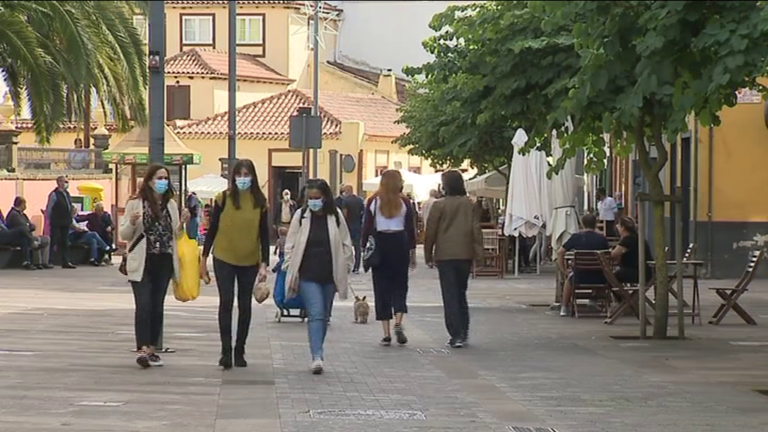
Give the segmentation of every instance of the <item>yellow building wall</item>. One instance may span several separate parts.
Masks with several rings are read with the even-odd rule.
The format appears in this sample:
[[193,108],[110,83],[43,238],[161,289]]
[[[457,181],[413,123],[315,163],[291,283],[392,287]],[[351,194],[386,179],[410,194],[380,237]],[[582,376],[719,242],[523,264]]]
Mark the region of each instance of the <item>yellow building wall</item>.
[[[342,174],[338,182],[357,185],[359,172],[362,169],[362,179],[367,180],[376,177],[376,167],[375,154],[376,150],[389,152],[389,168],[394,168],[394,161],[401,161],[403,169],[408,169],[410,161],[406,150],[401,149],[389,139],[365,137],[363,123],[351,121],[342,123],[342,132],[338,138],[324,140],[323,147],[318,153],[318,163],[319,177],[330,179],[330,151],[334,150],[341,154],[350,154],[356,159],[356,167],[353,172]],[[256,166],[260,182],[265,188],[269,187],[270,163],[271,152],[271,167],[302,167],[301,152],[288,152],[288,140],[237,140],[237,157],[251,159]],[[206,174],[216,174],[220,172],[220,158],[227,156],[227,139],[198,139],[182,136],[181,138],[188,147],[202,155],[202,165],[190,166],[188,174],[190,180]],[[429,174],[434,172],[427,161],[421,161],[422,173]],[[364,161],[358,160],[360,150],[364,151]]]
[[[265,14],[265,31],[264,46],[254,46],[242,45],[238,47],[238,52],[253,54],[263,57],[265,62],[282,74],[288,74],[288,42],[287,37],[290,14],[296,10],[281,7],[259,6],[238,6],[238,14]],[[181,15],[208,14],[214,14],[214,44],[211,48],[228,52],[228,6],[183,7],[166,7],[166,58],[174,55],[185,49],[192,48],[192,46],[182,46],[181,27]]]
[[203,119],[215,114],[214,105],[214,89],[216,81],[205,78],[196,78],[174,77],[166,76],[166,85],[174,85],[176,81],[181,85],[186,85],[190,86],[190,113],[191,119]]
[[[237,92],[236,103],[238,107],[260,100],[285,91],[289,88],[289,84],[265,83],[240,81],[237,86]],[[205,117],[224,112],[228,110],[228,100],[229,96],[228,87],[228,82],[225,80],[213,80],[213,100],[207,106],[212,107],[212,112]]]
[[[319,86],[322,91],[326,91],[344,93],[369,94],[379,91],[377,87],[365,82],[324,63],[320,67]],[[310,71],[312,69],[310,63]]]
[[[73,132],[61,132],[56,134],[52,137],[51,144],[47,147],[56,148],[62,148],[66,149],[70,148],[74,148],[74,140],[78,137],[83,138],[83,133],[81,130],[79,133]],[[34,132],[30,131],[24,131],[19,136],[19,146],[37,146],[37,143]],[[114,145],[120,141],[125,134],[113,134],[110,140],[110,144]]]
[[[764,222],[768,221],[768,200],[763,199],[768,181],[768,170],[764,164],[768,159],[768,132],[764,120],[764,103],[753,104],[741,103],[732,108],[726,108],[720,114],[722,121],[721,126],[714,128],[712,160],[712,174],[713,182],[712,193],[713,221],[747,221]],[[706,218],[709,201],[709,177],[710,167],[709,144],[710,136],[708,128],[700,128],[699,137],[699,213],[702,219]]]
[[[246,5],[238,7],[238,14],[244,15],[253,14],[264,14],[265,36],[263,46],[254,46],[242,45],[238,46],[238,52],[260,56],[267,65],[284,75],[296,80],[299,88],[311,88],[311,79],[307,72],[307,67],[312,57],[312,52],[309,46],[309,26],[303,21],[299,9],[265,5]],[[172,6],[166,7],[166,57],[169,57],[193,46],[182,46],[181,27],[181,14],[214,14],[214,44],[211,48],[228,52],[228,9],[226,5],[221,6],[188,6],[184,7]],[[333,56],[337,41],[337,35],[326,32],[323,37],[325,48],[321,47],[320,58],[322,63]],[[329,23],[334,29],[338,30],[338,23]]]

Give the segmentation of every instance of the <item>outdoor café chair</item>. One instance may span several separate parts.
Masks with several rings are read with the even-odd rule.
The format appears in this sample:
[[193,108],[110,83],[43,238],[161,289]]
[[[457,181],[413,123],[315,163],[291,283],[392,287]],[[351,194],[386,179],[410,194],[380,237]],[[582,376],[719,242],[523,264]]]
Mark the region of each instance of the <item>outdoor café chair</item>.
[[765,252],[763,248],[753,250],[750,254],[748,262],[745,270],[742,276],[733,288],[720,288],[714,287],[710,288],[722,299],[722,303],[709,321],[709,324],[716,325],[720,324],[727,313],[732,309],[749,325],[756,325],[755,321],[738,302],[742,295],[746,293]]

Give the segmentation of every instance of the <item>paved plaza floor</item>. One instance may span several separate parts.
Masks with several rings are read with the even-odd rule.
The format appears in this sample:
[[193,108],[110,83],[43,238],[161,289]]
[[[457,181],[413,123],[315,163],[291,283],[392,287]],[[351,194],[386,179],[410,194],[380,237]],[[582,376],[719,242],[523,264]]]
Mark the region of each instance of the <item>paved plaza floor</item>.
[[[165,344],[178,351],[164,356],[166,367],[140,370],[133,360],[133,302],[129,286],[115,267],[31,272],[0,270],[0,432],[80,431],[239,432],[453,431],[526,432],[726,432],[768,430],[768,396],[756,391],[768,389],[768,283],[759,280],[742,301],[760,325],[747,327],[734,313],[719,327],[706,324],[716,305],[715,296],[703,288],[704,325],[688,325],[688,341],[654,341],[625,339],[638,334],[638,321],[625,317],[612,327],[595,318],[565,319],[543,306],[553,299],[552,275],[527,275],[520,278],[471,280],[471,347],[447,351],[436,272],[422,266],[412,274],[409,316],[405,326],[411,343],[404,347],[379,347],[380,325],[354,325],[351,302],[337,302],[326,346],[326,374],[310,376],[305,325],[290,319],[276,324],[272,302],[256,307],[247,351],[250,367],[223,372],[218,366],[217,294],[214,285],[204,287],[200,299],[183,305],[169,296],[166,311]],[[369,275],[354,276],[353,285],[358,294],[372,297]]]

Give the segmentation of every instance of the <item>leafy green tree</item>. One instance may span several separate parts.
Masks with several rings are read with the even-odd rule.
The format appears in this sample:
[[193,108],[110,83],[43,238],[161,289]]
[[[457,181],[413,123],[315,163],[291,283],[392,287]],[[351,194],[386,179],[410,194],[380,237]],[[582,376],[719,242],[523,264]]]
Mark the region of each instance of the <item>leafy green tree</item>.
[[408,127],[408,131],[397,142],[414,154],[428,158],[436,164],[457,166],[468,160],[481,171],[497,170],[509,163],[514,153],[511,141],[517,128],[522,127],[546,147],[549,142],[549,134],[555,124],[549,122],[549,116],[567,96],[569,80],[579,65],[579,57],[573,46],[572,27],[566,20],[561,25],[546,29],[541,26],[547,17],[542,9],[534,10],[524,1],[499,2],[491,1],[452,7],[432,18],[430,26],[436,33],[422,44],[435,59],[418,67],[406,68],[405,72],[412,78],[408,101],[401,109],[400,123]]
[[123,131],[129,130],[134,122],[139,125],[147,124],[145,93],[148,78],[144,43],[133,25],[133,16],[137,2],[113,1],[48,1],[44,2],[22,1],[5,1],[0,4],[0,69],[14,104],[19,112],[25,103],[29,105],[36,134],[41,145],[49,143],[60,122],[73,118],[83,118],[90,113],[90,96],[92,88],[104,107],[109,107],[119,129]]
[[[569,84],[570,92],[553,118],[559,121],[570,115],[577,119],[575,131],[563,139],[568,147],[592,149],[605,147],[602,132],[610,133],[619,149],[627,153],[632,149],[636,149],[643,174],[648,182],[652,206],[654,253],[656,259],[656,302],[653,334],[655,338],[666,338],[668,319],[668,274],[664,258],[665,245],[664,184],[660,175],[669,158],[665,143],[676,139],[678,134],[689,129],[688,118],[692,113],[703,126],[719,125],[718,114],[723,107],[736,105],[736,90],[743,88],[766,90],[756,80],[765,75],[768,64],[768,12],[763,2],[747,1],[555,1],[551,2],[530,2],[532,7],[548,15],[545,27],[558,30],[566,23],[573,23],[573,35],[581,63]],[[657,156],[652,158],[652,148]]]

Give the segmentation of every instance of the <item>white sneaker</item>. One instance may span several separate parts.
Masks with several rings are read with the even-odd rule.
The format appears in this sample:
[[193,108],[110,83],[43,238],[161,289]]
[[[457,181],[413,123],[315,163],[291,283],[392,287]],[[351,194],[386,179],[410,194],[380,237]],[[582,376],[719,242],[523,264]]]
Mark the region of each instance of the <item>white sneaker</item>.
[[572,314],[570,308],[564,307],[562,307],[560,311],[560,317],[571,317]]
[[312,362],[311,366],[311,370],[312,374],[317,375],[318,375],[322,374],[324,370],[323,367],[323,362],[321,359],[317,359]]

